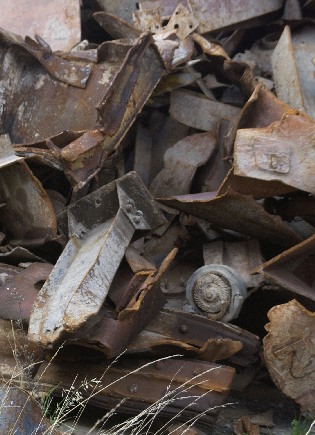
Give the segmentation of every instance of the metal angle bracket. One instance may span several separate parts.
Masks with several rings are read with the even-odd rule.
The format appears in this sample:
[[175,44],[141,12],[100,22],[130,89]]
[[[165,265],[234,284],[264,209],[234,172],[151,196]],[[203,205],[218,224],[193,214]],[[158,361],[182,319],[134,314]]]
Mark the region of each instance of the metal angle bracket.
[[34,305],[30,320],[29,337],[31,341],[50,347],[60,339],[66,332],[73,332],[85,324],[87,320],[98,313],[106,297],[113,279],[127,247],[132,239],[143,235],[164,223],[164,218],[155,204],[153,199],[135,172],[130,173],[106,185],[69,206],[59,217],[60,227],[65,232],[69,231],[70,239],[47,281],[39,293]]

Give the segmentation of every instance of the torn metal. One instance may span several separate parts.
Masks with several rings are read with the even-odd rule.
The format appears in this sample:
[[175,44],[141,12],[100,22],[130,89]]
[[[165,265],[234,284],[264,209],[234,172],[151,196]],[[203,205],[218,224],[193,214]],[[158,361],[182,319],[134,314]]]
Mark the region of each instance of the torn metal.
[[209,361],[214,361],[226,358],[232,363],[242,366],[246,366],[255,363],[258,359],[258,354],[260,346],[258,337],[234,325],[215,321],[197,314],[185,312],[181,310],[163,309],[156,317],[133,341],[128,347],[128,351],[133,352],[145,352],[160,353],[164,351],[167,355],[171,352],[177,351],[182,352],[191,356],[196,355],[200,358]]

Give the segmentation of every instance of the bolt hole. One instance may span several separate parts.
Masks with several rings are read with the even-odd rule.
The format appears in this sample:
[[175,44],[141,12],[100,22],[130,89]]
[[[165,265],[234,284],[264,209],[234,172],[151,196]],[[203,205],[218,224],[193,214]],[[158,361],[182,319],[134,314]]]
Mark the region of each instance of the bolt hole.
[[101,201],[98,197],[95,201],[95,205],[98,206],[102,205],[101,204]]
[[174,29],[178,29],[179,27],[178,23],[177,25],[176,23],[174,26]]

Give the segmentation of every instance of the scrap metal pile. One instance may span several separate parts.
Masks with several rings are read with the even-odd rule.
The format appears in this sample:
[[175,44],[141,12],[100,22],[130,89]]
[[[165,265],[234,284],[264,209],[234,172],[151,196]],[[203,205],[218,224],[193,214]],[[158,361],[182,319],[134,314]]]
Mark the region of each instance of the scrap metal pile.
[[[265,364],[274,383],[314,419],[315,413],[315,81],[315,3],[311,0],[225,0],[85,0],[80,10],[79,0],[34,2],[28,11],[28,2],[0,2],[3,12],[0,22],[0,106],[1,110],[0,165],[0,259],[1,375],[5,381],[27,373],[29,383],[42,391],[69,387],[74,379],[101,379],[102,387],[90,399],[91,404],[107,410],[118,405],[121,412],[137,413],[161,399],[169,389],[177,392],[160,413],[211,428],[229,392],[236,372]],[[21,326],[12,330],[10,321]]]

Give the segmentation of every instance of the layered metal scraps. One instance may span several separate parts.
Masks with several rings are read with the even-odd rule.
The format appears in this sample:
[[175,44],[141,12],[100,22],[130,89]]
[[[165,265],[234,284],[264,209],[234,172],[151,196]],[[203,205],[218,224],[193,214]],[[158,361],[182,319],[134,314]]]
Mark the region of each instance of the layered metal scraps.
[[154,204],[153,200],[135,173],[131,173],[114,182],[109,184],[71,205],[64,213],[62,218],[64,231],[69,231],[70,239],[47,281],[41,290],[35,302],[30,321],[29,334],[30,339],[45,346],[50,346],[55,343],[67,332],[74,332],[90,318],[98,313],[107,295],[109,288],[126,249],[134,235],[139,235],[147,233],[163,223],[163,217]]

